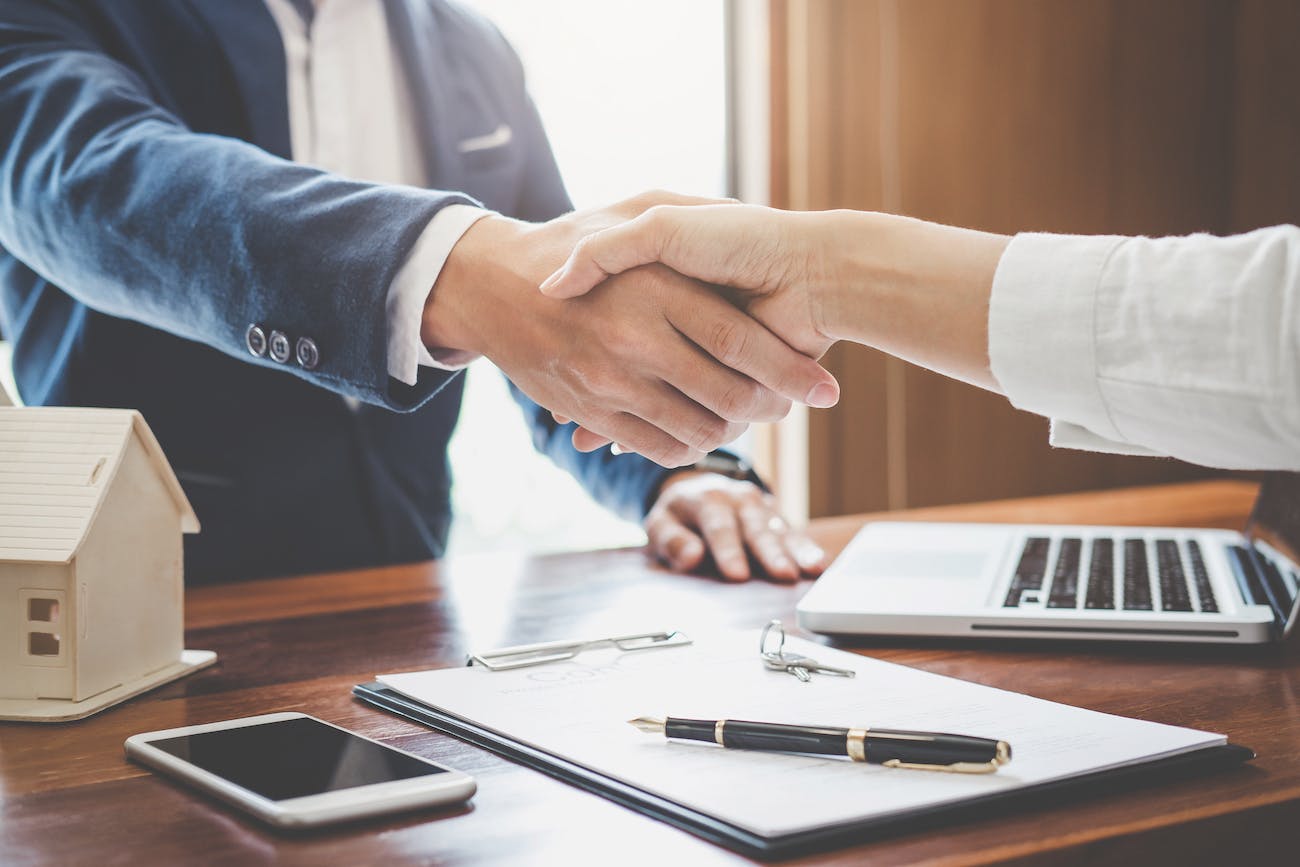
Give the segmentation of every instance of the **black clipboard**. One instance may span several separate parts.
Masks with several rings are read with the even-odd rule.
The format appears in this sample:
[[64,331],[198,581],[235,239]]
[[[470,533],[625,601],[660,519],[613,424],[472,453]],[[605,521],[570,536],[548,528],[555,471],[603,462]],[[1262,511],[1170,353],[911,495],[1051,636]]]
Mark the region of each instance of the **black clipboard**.
[[777,860],[815,853],[933,828],[945,824],[1002,815],[1024,806],[1051,806],[1084,797],[1155,783],[1174,781],[1239,765],[1255,757],[1253,750],[1232,744],[1209,747],[1175,756],[1061,780],[1036,784],[959,803],[922,808],[817,829],[772,836],[759,835],[704,813],[632,786],[555,755],[515,741],[397,693],[377,681],[353,687],[356,698],[471,743],[742,854],[764,860]]

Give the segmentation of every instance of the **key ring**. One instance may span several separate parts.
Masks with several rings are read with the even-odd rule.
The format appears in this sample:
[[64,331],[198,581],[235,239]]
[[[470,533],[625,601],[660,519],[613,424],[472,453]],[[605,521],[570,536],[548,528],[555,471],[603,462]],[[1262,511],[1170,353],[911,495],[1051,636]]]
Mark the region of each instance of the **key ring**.
[[[764,628],[760,637],[760,654],[765,660],[772,659],[781,660],[785,658],[784,647],[786,636],[782,622],[778,619],[772,619]],[[769,650],[769,642],[768,637],[774,628],[779,636],[775,650]]]

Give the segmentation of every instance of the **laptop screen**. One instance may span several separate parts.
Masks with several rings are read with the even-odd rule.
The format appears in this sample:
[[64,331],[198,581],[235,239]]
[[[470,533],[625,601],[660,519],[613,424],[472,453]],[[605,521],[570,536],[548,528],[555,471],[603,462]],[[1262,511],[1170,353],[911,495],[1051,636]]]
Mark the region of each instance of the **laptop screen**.
[[[1268,473],[1263,482],[1245,533],[1260,557],[1270,561],[1280,570],[1288,571],[1292,588],[1300,586],[1300,473],[1278,473]],[[1300,613],[1300,592],[1294,592],[1288,611],[1275,608],[1279,622],[1284,623],[1284,634],[1289,634]]]

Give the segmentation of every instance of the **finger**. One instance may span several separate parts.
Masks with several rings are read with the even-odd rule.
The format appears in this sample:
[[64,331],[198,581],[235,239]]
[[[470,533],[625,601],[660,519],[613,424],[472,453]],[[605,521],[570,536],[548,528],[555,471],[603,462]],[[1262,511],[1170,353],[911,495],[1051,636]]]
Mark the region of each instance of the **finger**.
[[555,422],[560,425],[567,425],[573,420],[556,412],[552,412],[552,417]]
[[656,206],[697,206],[731,204],[739,204],[738,199],[709,197],[678,193],[669,190],[653,189],[636,195],[617,204],[614,209],[627,211],[634,215],[638,215]]
[[[703,459],[704,452],[684,444],[654,425],[630,413],[613,413],[590,426],[583,424],[589,434],[596,435],[592,440],[575,440],[575,446],[584,451],[593,451],[605,443],[595,444],[595,440],[602,437],[608,442],[615,442],[625,447],[627,451],[635,452],[669,469],[696,463]],[[583,448],[580,443],[589,447]]]
[[715,295],[690,295],[688,305],[669,305],[666,312],[670,321],[677,329],[720,362],[786,398],[820,408],[833,406],[839,399],[839,385],[835,378],[815,361],[790,347],[755,320]]
[[[708,452],[734,440],[744,432],[747,419],[739,418],[730,421],[698,403],[664,382],[637,385],[636,397],[627,400],[628,411],[682,443],[699,452]],[[670,365],[675,358],[691,358],[695,349],[679,339],[678,346],[664,349]],[[623,445],[633,446],[615,435],[610,438]]]
[[644,214],[632,220],[597,232],[582,239],[575,247],[565,264],[539,285],[540,292],[550,297],[564,299],[584,294],[608,277],[641,265],[660,261],[664,246],[672,230],[668,224],[650,219]]
[[783,519],[764,504],[758,496],[744,501],[739,506],[740,522],[746,543],[769,577],[782,582],[793,582],[799,579],[801,569],[787,549],[783,538],[789,531],[789,527]]
[[[783,537],[783,543],[799,567],[804,577],[813,578],[819,577],[827,568],[829,560],[825,551],[804,532],[790,528]],[[780,512],[778,501],[774,495],[765,491],[762,495],[762,501],[773,515],[780,521],[786,523]]]
[[[748,229],[733,219],[740,204],[734,200],[706,200],[670,196],[657,201],[633,219],[589,235],[577,244],[564,264],[540,285],[541,293],[556,298],[569,298],[584,294],[607,277],[644,264],[661,261],[683,274],[712,283],[729,283],[744,276],[736,272],[734,250],[750,239]],[[677,243],[683,238],[689,238],[689,243]]]
[[706,553],[706,548],[700,537],[679,521],[666,509],[653,510],[646,522],[646,531],[651,551],[661,560],[676,571],[689,572],[699,568],[703,561]]
[[690,341],[682,341],[681,347],[649,359],[653,366],[648,369],[691,400],[709,410],[720,418],[745,423],[780,421],[790,411],[790,401],[760,384],[722,364]]
[[572,442],[579,451],[590,452],[611,444],[610,440],[591,431],[579,425],[572,433]]
[[697,504],[696,509],[697,518],[696,523],[719,570],[726,579],[732,581],[744,581],[750,577],[750,569],[734,507],[729,501],[709,499]]
[[804,577],[813,578],[819,577],[828,566],[826,552],[802,532],[792,531],[785,537],[784,543],[799,566],[801,572]]

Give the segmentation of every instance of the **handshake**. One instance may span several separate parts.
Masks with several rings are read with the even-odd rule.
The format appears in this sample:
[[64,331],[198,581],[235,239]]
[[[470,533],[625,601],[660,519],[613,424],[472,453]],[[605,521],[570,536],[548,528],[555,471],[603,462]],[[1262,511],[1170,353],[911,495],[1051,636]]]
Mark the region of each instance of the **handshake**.
[[492,215],[477,222],[456,244],[430,294],[423,315],[421,337],[428,348],[486,355],[522,390],[562,422],[575,421],[574,446],[587,452],[612,443],[619,449],[639,453],[668,468],[688,465],[740,435],[749,423],[779,421],[796,401],[814,407],[831,407],[839,398],[839,383],[816,362],[834,341],[819,318],[811,293],[833,283],[834,275],[820,273],[826,259],[798,239],[812,237],[790,224],[817,216],[652,192],[607,208],[575,213],[538,225]]

